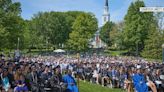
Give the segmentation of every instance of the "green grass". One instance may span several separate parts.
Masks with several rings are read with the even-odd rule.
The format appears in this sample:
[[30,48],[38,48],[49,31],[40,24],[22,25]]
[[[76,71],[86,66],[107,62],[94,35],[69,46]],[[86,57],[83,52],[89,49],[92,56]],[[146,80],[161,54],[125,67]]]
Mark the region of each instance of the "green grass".
[[121,51],[113,50],[107,50],[105,51],[106,55],[117,56],[121,55],[123,53],[128,52],[125,50],[119,50]]
[[90,84],[92,83],[80,81],[79,92],[125,92],[123,90],[119,89],[113,89],[105,87],[103,87],[100,85],[94,84]]

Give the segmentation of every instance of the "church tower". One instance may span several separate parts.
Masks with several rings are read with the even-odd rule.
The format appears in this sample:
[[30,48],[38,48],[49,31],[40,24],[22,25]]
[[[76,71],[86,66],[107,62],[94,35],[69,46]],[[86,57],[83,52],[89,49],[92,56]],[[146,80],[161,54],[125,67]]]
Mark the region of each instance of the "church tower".
[[107,44],[103,42],[100,38],[100,34],[101,28],[102,27],[108,22],[110,21],[110,16],[109,11],[108,0],[105,0],[104,12],[102,16],[102,25],[101,23],[100,27],[94,35],[94,39],[93,37],[90,42],[90,46],[93,48],[103,48],[107,46]]
[[110,21],[110,16],[109,11],[108,0],[105,0],[104,12],[102,18],[102,26],[105,25],[106,22]]

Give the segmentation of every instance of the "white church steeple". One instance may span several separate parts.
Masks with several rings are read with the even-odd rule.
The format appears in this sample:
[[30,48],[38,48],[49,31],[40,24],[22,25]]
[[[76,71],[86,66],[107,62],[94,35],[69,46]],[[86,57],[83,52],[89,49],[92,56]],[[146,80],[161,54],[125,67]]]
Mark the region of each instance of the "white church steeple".
[[105,0],[104,12],[102,18],[102,26],[105,25],[106,22],[110,21],[110,16],[109,11],[108,0]]

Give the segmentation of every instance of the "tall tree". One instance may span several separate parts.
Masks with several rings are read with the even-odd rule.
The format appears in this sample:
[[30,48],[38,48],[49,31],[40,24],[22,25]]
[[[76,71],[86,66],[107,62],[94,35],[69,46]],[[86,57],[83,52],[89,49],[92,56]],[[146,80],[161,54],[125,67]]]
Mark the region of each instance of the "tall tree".
[[23,39],[22,32],[23,34],[22,30],[23,32],[23,25],[22,27],[23,20],[20,16],[21,11],[20,4],[21,3],[15,2],[13,4],[12,0],[1,0],[0,3],[0,25],[3,25],[0,27],[2,27],[6,30],[3,32],[7,33],[6,38],[5,36],[6,42],[2,44],[0,44],[0,45],[4,45],[4,46],[0,46],[2,47],[6,46],[4,47],[7,48],[12,49],[16,48],[16,45],[18,37]]
[[69,42],[67,43],[69,48],[76,51],[83,51],[87,49],[88,47],[89,40],[97,30],[98,27],[97,20],[93,14],[87,13],[83,13],[85,14],[82,14],[78,16],[73,24],[72,29],[74,30],[70,33],[69,38],[71,38],[67,41]]
[[100,33],[100,37],[102,40],[103,41],[107,44],[108,44],[109,47],[111,44],[110,32],[113,30],[115,24],[112,22],[108,22],[101,28]]
[[148,36],[148,38],[149,39],[145,40],[145,47],[141,54],[142,54],[143,57],[155,59],[162,59],[162,47],[161,47],[164,42],[164,34],[162,34],[158,31],[155,29],[153,31],[152,29]]
[[5,44],[7,41],[6,37],[8,34],[5,29],[1,24],[0,27],[0,48],[5,48],[5,45],[7,44]]
[[38,35],[44,38],[43,40],[44,42],[42,43],[46,44],[48,42],[53,45],[57,48],[61,48],[63,43],[64,45],[69,38],[69,33],[71,33],[73,24],[77,16],[85,12],[70,11],[72,12],[40,12],[33,17],[32,22],[31,20],[33,27],[32,25],[32,30],[35,30]]
[[124,22],[118,22],[120,23],[115,23],[114,27],[113,25],[113,30],[111,30],[110,34],[112,46],[116,49],[120,49],[118,50],[123,49],[126,47],[124,47],[123,34],[122,35],[123,31]]
[[25,28],[24,26],[23,38],[24,36],[23,43],[24,43],[23,46],[24,49],[29,49],[30,52],[31,48],[43,48],[44,46],[43,47],[44,42],[43,44],[44,40],[43,37],[39,35],[38,35],[36,30],[34,30],[34,25],[35,21],[31,20],[30,21],[26,20],[24,21],[25,23],[24,24]]
[[142,54],[143,57],[157,59],[162,59],[162,47],[161,47],[164,42],[164,30],[162,29],[163,27],[163,16],[162,18],[163,14],[162,13],[158,13],[156,14],[155,15],[156,21],[156,25],[152,24],[151,27],[151,29],[148,34],[148,39],[145,40],[145,45],[144,49],[141,54]]
[[124,19],[125,21],[124,31],[123,31],[125,46],[130,51],[137,51],[137,56],[139,52],[143,50],[144,46],[144,42],[146,38],[147,40],[148,33],[151,28],[151,24],[155,23],[153,13],[149,13],[141,12],[139,10],[140,7],[144,7],[145,5],[143,1],[136,0],[138,1],[131,3],[131,4],[126,15]]

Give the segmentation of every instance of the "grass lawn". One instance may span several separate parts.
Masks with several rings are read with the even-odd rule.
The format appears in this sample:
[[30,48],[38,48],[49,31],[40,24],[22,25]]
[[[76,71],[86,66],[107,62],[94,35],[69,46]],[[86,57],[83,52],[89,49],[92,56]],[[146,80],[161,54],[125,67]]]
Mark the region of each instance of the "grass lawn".
[[105,87],[103,87],[100,85],[94,84],[90,84],[92,83],[80,81],[80,83],[79,92],[125,92],[123,90],[119,89],[113,89]]
[[118,56],[122,54],[122,53],[126,53],[128,51],[124,50],[117,51],[113,50],[108,50],[104,51],[107,52],[104,54],[114,56]]

